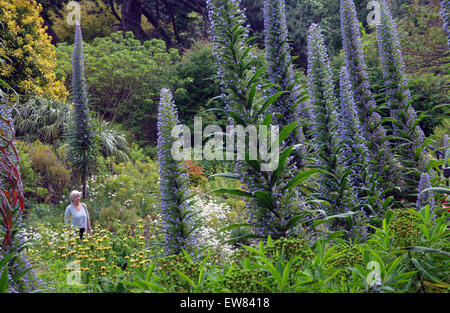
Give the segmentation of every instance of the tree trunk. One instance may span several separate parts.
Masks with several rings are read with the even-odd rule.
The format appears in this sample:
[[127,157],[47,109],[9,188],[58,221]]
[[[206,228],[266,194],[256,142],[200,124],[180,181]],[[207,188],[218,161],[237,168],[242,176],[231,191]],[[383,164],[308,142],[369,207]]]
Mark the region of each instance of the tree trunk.
[[53,30],[51,26],[50,22],[47,16],[45,15],[43,15],[44,26],[48,28],[46,28],[46,32],[51,38],[51,42],[54,46],[55,45],[60,42],[60,40],[59,38]]
[[83,171],[81,179],[82,179],[82,198],[85,199],[86,197],[86,171]]
[[139,40],[145,39],[145,33],[141,26],[142,8],[140,0],[123,0],[121,12],[121,23],[122,31],[126,32],[127,31],[132,31],[135,38]]

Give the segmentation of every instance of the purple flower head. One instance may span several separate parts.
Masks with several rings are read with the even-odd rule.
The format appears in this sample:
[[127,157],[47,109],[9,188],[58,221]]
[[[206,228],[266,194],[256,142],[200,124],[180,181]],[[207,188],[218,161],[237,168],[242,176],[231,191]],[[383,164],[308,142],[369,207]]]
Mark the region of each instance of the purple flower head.
[[362,130],[360,126],[359,119],[354,101],[353,93],[346,68],[342,66],[340,73],[340,90],[341,108],[339,116],[339,134],[342,145],[342,155],[346,169],[353,169],[353,173],[351,178],[354,186],[362,187],[364,183],[362,178],[365,165],[368,157],[366,144],[362,134]]
[[369,167],[371,177],[381,176],[386,181],[390,181],[394,182],[398,181],[398,177],[393,176],[393,171],[391,170],[394,166],[393,157],[390,151],[387,140],[385,140],[386,132],[383,126],[379,122],[381,118],[378,113],[375,112],[376,104],[369,88],[368,74],[361,42],[361,34],[355,6],[353,0],[341,0],[340,5],[340,12],[342,40],[345,58],[345,62],[354,95],[356,109],[359,115],[362,132],[363,137],[367,143],[369,152],[367,161],[373,161],[373,166]]
[[393,19],[385,0],[380,0],[380,23],[377,24],[377,31],[378,47],[383,69],[383,73],[387,102],[393,122],[393,131],[395,136],[402,138],[409,143],[406,146],[397,144],[394,149],[401,157],[401,161],[408,167],[414,167],[423,172],[426,167],[428,162],[426,152],[417,156],[416,152],[423,143],[424,134],[419,125],[416,125],[416,113],[414,109],[411,105],[411,98],[402,57],[401,49],[394,19]]
[[434,193],[431,191],[427,191],[423,192],[426,188],[431,188],[431,184],[430,177],[427,173],[422,173],[421,175],[421,179],[420,179],[418,191],[419,191],[419,195],[417,199],[416,205],[417,209],[421,209],[423,207],[427,205],[429,205],[431,210],[434,210],[435,206]]
[[181,249],[190,250],[195,246],[195,222],[192,217],[193,213],[189,200],[190,191],[188,185],[184,165],[179,161],[173,159],[171,151],[173,144],[175,140],[171,135],[172,128],[179,124],[176,106],[172,100],[172,94],[168,89],[162,88],[161,93],[158,115],[158,159],[159,165],[162,218],[165,235],[165,252],[168,254],[176,254],[181,252]]
[[450,46],[450,34],[449,23],[450,5],[450,1],[448,0],[439,0],[440,4],[440,12],[443,19],[443,24],[444,32],[445,30],[447,36],[449,48]]
[[[286,24],[285,0],[264,0],[264,27],[266,54],[266,58],[268,65],[267,72],[270,82],[279,85],[282,90],[290,90],[292,91],[281,96],[271,105],[271,111],[280,113],[282,118],[274,118],[281,128],[291,123],[304,119],[308,117],[307,103],[300,99],[300,94],[301,88],[295,80],[293,66],[290,53],[290,48],[288,42],[288,30]],[[291,133],[284,143],[284,147],[304,142],[304,132],[303,128],[299,128],[297,132]],[[295,164],[301,169],[305,151],[300,149],[295,151],[295,158],[291,159]],[[276,88],[271,88],[270,96],[280,91]]]
[[319,177],[320,186],[319,190],[322,196],[332,202],[335,212],[331,213],[342,213],[347,211],[354,196],[352,187],[347,184],[347,188],[343,193],[345,199],[328,199],[330,195],[338,193],[337,186],[339,183],[335,181],[334,177],[340,177],[344,172],[342,157],[339,152],[340,141],[337,109],[336,107],[338,102],[334,94],[334,89],[330,64],[319,25],[313,23],[309,29],[308,44],[308,83],[313,125],[313,138],[314,146],[319,166],[328,171],[334,172],[333,176],[321,174]]

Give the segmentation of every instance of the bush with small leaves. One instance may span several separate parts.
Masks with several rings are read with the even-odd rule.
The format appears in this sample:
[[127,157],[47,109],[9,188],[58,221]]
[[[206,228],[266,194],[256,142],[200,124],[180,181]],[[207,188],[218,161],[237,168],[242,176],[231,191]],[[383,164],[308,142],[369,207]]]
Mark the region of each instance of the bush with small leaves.
[[392,239],[395,246],[399,247],[403,247],[412,246],[418,241],[421,231],[418,225],[420,223],[420,219],[409,211],[402,209],[395,209],[394,212],[394,216],[389,224],[389,227],[394,235]]

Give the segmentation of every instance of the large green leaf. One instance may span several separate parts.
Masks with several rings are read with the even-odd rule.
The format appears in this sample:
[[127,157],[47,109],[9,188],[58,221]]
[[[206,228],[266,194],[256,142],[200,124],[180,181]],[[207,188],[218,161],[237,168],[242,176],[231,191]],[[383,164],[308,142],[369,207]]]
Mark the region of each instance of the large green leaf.
[[423,274],[432,280],[437,283],[439,283],[441,280],[433,274],[428,271],[420,261],[414,258],[411,258],[411,261],[418,270]]
[[8,286],[8,266],[5,266],[3,270],[2,275],[0,277],[0,293],[5,293]]
[[208,176],[208,179],[215,177],[221,177],[233,179],[239,180],[240,179],[240,175],[235,173],[218,173],[216,174],[215,174]]
[[261,114],[274,102],[283,94],[287,93],[289,91],[280,91],[275,94],[269,97],[265,102],[263,106],[262,106],[257,114],[257,116],[263,115]]
[[326,217],[326,218],[315,220],[313,223],[313,227],[315,227],[330,220],[341,218],[347,218],[353,215],[359,213],[357,212],[348,212],[340,214],[339,214]]
[[270,210],[273,210],[275,207],[275,203],[274,203],[270,193],[266,191],[255,191],[253,194],[256,199],[257,199],[259,204],[264,206],[265,207]]
[[432,188],[427,188],[423,190],[423,191],[419,193],[419,195],[425,192],[431,191],[433,192],[446,194],[450,194],[450,188],[438,187],[430,187]]
[[279,135],[279,142],[280,144],[287,138],[290,133],[296,129],[298,122],[294,122],[285,126],[284,126]]
[[291,146],[286,149],[283,152],[279,158],[279,161],[277,169],[274,171],[271,177],[270,185],[271,187],[275,185],[275,184],[281,176],[281,174],[283,171],[287,160],[291,154],[294,147],[295,146]]
[[309,170],[299,172],[284,188],[286,190],[293,188],[300,184],[306,180],[313,175],[320,172],[324,173],[328,173],[328,172],[321,169],[314,168]]
[[408,247],[402,248],[396,251],[404,251],[404,250],[408,251],[417,252],[428,253],[432,253],[444,255],[448,257],[450,257],[450,253],[442,250],[425,247],[417,246],[410,246],[412,247]]
[[220,188],[213,191],[211,192],[223,194],[227,194],[239,196],[248,197],[253,197],[253,195],[251,193],[247,192],[237,189]]

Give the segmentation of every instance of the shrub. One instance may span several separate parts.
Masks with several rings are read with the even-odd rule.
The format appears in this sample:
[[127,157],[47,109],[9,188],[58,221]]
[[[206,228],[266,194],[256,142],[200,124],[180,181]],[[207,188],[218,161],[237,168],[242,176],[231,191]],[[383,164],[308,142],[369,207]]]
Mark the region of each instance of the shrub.
[[121,223],[132,226],[134,226],[138,223],[139,217],[136,213],[134,209],[124,209],[122,208],[118,209],[113,207],[100,208],[100,214],[98,220],[101,227],[108,229],[112,231],[116,231]]
[[400,247],[405,247],[414,245],[418,240],[421,233],[419,226],[417,225],[420,221],[420,219],[408,210],[398,209],[394,211],[394,216],[391,221],[389,225],[390,229],[394,235],[393,240],[395,246]]
[[161,258],[158,260],[160,269],[160,273],[162,274],[164,285],[170,287],[168,288],[173,288],[173,291],[178,292],[186,292],[190,291],[190,285],[184,280],[180,277],[177,271],[179,271],[194,281],[197,281],[198,277],[200,273],[200,268],[199,263],[195,262],[191,259],[182,254],[172,255]]
[[[182,80],[179,91],[174,93],[174,100],[177,104],[179,111],[181,122],[188,125],[193,125],[193,117],[199,114],[200,109],[209,109],[213,105],[207,106],[208,100],[220,94],[220,85],[215,81],[216,69],[215,58],[213,54],[213,49],[211,43],[203,41],[199,41],[194,43],[193,47],[185,52],[182,57],[181,61],[176,64],[175,68],[177,76]],[[217,123],[214,113],[211,118],[211,122]],[[222,116],[219,112],[218,117]]]
[[188,176],[190,183],[194,186],[202,185],[202,184],[206,183],[207,179],[204,173],[202,168],[198,165],[196,161],[191,160],[187,160],[185,163],[187,167],[188,171]]
[[20,162],[23,169],[24,185],[27,187],[28,195],[34,197],[38,200],[50,201],[55,204],[61,200],[66,190],[72,186],[71,175],[70,171],[64,160],[65,158],[64,152],[60,150],[61,155],[59,156],[54,152],[52,146],[44,144],[38,140],[32,143],[19,142],[19,150],[24,159]]
[[42,9],[41,5],[36,4],[35,0],[28,1],[14,0],[2,0],[0,3],[0,36],[5,44],[0,46],[0,54],[5,56],[11,61],[4,63],[0,70],[0,78],[6,80],[13,89],[20,95],[27,97],[34,94],[65,100],[68,94],[64,85],[64,78],[57,79],[54,72],[56,64],[56,52],[53,45],[43,26],[43,20],[39,15]]
[[[158,164],[147,157],[144,162],[140,161],[132,161],[115,164],[111,158],[107,158],[99,157],[101,165],[97,173],[88,180],[87,200],[92,212],[94,218],[98,217],[103,208],[110,207],[116,213],[109,213],[105,216],[112,215],[117,217],[121,208],[124,211],[132,210],[136,216],[143,217],[153,213],[159,209],[159,185]],[[104,221],[100,220],[101,225],[109,225]]]

